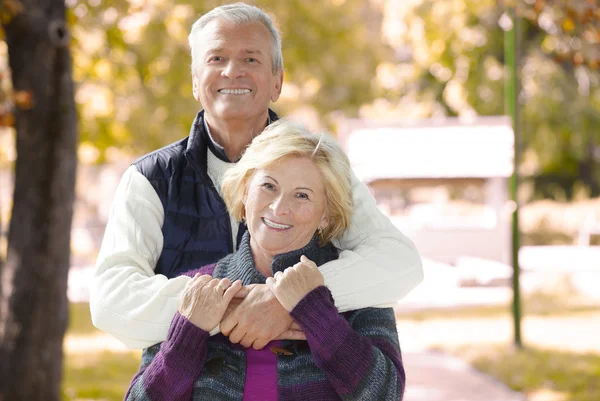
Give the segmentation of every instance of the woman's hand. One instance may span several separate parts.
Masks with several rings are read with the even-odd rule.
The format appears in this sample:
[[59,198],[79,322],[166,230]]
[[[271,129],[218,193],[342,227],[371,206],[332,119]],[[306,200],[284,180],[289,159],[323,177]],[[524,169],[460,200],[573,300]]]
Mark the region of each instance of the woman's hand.
[[196,274],[187,285],[181,299],[179,309],[179,313],[185,317],[196,326],[208,332],[214,329],[220,322],[228,306],[232,299],[242,287],[240,279],[232,284],[230,280],[226,278],[222,279],[214,279],[209,275],[202,275]]
[[324,277],[317,268],[316,264],[303,255],[298,263],[282,272],[275,273],[274,277],[267,278],[266,284],[275,295],[283,307],[289,312],[294,308],[301,299],[314,289],[320,286],[324,285]]

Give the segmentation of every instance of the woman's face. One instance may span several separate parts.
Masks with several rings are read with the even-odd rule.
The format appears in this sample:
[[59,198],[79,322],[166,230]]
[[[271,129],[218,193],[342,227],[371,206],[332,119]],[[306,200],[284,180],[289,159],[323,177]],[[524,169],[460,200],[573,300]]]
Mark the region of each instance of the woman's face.
[[310,159],[303,157],[289,156],[264,169],[257,169],[248,181],[244,198],[247,226],[251,236],[251,247],[254,252],[259,251],[271,257],[283,253],[302,248],[308,243],[319,227],[325,228],[329,220],[326,210],[326,200],[324,183],[319,170]]

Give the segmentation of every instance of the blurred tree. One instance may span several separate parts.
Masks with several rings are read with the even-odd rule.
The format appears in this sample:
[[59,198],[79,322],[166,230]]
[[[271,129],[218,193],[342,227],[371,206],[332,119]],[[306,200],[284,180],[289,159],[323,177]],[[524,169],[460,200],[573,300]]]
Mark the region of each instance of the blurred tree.
[[4,91],[3,96],[9,100],[3,103],[2,118],[14,115],[17,154],[12,215],[9,228],[7,259],[0,264],[0,401],[59,400],[62,365],[62,343],[67,324],[67,277],[69,264],[71,219],[73,210],[76,160],[76,118],[69,46],[70,38],[66,24],[64,0],[3,0],[0,17],[8,51],[13,91]]
[[[79,83],[76,96],[81,122],[83,145],[99,149],[98,160],[102,161],[107,150],[114,145],[138,153],[157,148],[187,135],[192,118],[200,107],[192,98],[190,59],[187,38],[192,23],[203,13],[223,3],[213,0],[198,2],[171,0],[140,1],[136,0],[68,0],[74,35],[75,80]],[[372,100],[376,93],[375,77],[377,65],[392,54],[380,40],[381,11],[365,0],[343,0],[319,2],[262,0],[248,1],[272,13],[282,33],[285,65],[284,95],[274,107],[283,115],[308,104],[327,120],[330,113],[338,110],[354,115],[362,104]]]
[[[524,19],[520,56],[522,85],[520,93],[525,173],[534,177],[536,196],[569,198],[578,187],[592,196],[600,196],[600,55],[600,13],[596,1],[582,0],[520,0],[517,5],[518,14]],[[392,39],[400,43],[398,54],[403,56],[395,66],[394,85],[388,87],[387,99],[410,98],[427,105],[419,117],[442,115],[492,115],[504,113],[503,79],[504,75],[503,36],[502,25],[506,23],[502,2],[491,0],[415,0],[404,5],[400,27],[393,32]]]

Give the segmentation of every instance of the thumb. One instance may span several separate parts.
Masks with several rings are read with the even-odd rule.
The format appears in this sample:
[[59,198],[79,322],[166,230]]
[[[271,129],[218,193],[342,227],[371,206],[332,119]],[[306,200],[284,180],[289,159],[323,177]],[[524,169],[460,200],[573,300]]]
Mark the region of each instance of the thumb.
[[310,267],[316,267],[316,264],[310,259],[304,255],[302,255],[300,259],[301,263],[306,265]]

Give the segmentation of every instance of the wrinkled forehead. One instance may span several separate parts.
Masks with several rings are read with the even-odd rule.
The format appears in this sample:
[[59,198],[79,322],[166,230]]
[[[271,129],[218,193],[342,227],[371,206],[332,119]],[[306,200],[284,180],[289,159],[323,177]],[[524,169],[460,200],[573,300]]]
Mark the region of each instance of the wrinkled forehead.
[[320,187],[324,186],[324,181],[320,167],[316,164],[312,158],[306,156],[292,155],[286,155],[263,165],[256,167],[250,175],[254,178],[259,178],[268,176],[277,180],[285,180],[291,183],[302,183],[316,187]]
[[211,20],[199,33],[200,39],[197,44],[205,50],[210,49],[226,50],[237,49],[248,52],[258,52],[270,54],[271,39],[268,29],[262,24],[258,22],[244,23],[236,23],[231,21],[220,19]]

